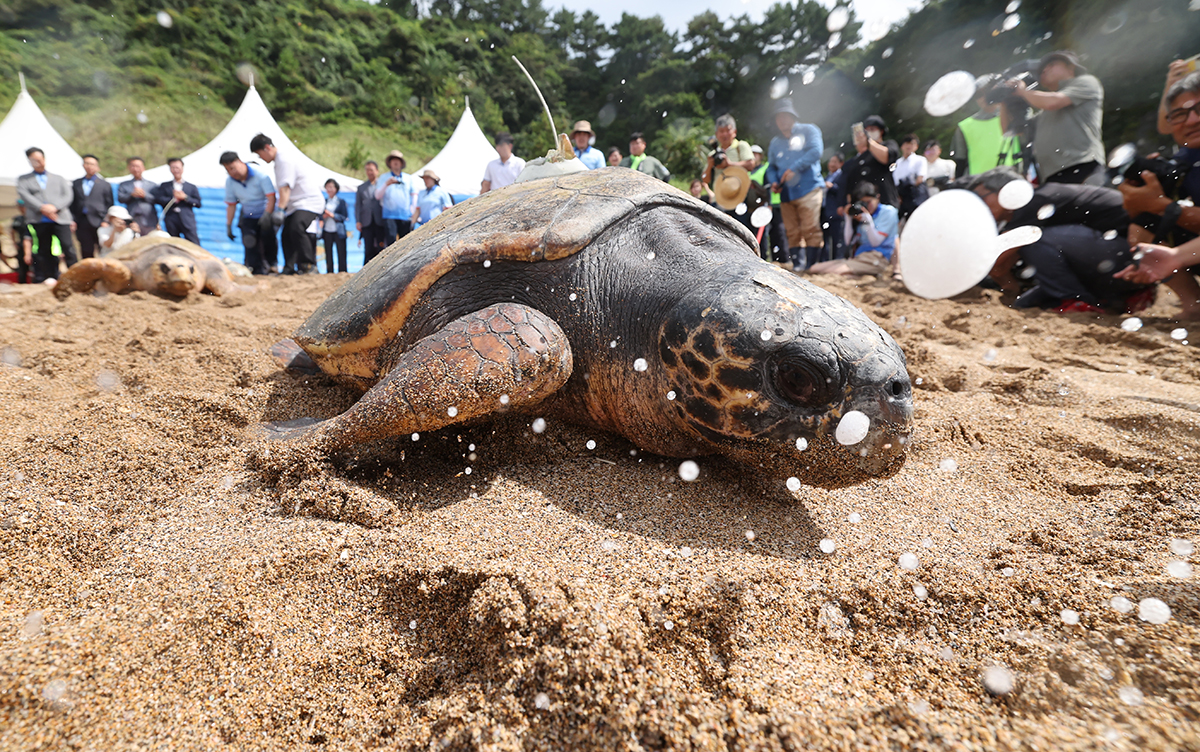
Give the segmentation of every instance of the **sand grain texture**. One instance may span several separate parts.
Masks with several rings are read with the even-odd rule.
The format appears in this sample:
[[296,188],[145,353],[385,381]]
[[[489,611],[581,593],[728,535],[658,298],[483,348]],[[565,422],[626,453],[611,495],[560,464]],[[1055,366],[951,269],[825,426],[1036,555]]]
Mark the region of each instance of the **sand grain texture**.
[[[0,748],[30,750],[394,748],[503,750],[1200,749],[1200,605],[1196,580],[1168,577],[1167,563],[1199,558],[1170,552],[1171,539],[1200,539],[1200,366],[1196,346],[1171,339],[1173,300],[1160,302],[1139,332],[1122,332],[1117,318],[1014,312],[986,292],[930,303],[890,286],[829,279],[821,284],[857,303],[904,346],[916,387],[917,427],[907,465],[896,478],[848,489],[787,491],[783,482],[716,459],[702,460],[696,483],[680,481],[676,461],[643,454],[618,437],[572,427],[552,414],[542,435],[528,429],[534,413],[299,462],[253,451],[249,431],[259,421],[334,416],[355,398],[325,379],[281,372],[265,348],[291,332],[339,282],[315,276],[274,280],[268,292],[231,299],[81,295],[60,303],[44,290],[7,288],[0,296],[4,468],[0,469]],[[1016,676],[1012,693],[993,699],[980,676],[997,663]],[[1138,620],[1137,603],[1148,596],[1163,600],[1173,613],[1163,626]],[[1115,595],[1132,601],[1132,614],[1108,606]],[[905,552],[918,557],[915,571],[898,566]]]

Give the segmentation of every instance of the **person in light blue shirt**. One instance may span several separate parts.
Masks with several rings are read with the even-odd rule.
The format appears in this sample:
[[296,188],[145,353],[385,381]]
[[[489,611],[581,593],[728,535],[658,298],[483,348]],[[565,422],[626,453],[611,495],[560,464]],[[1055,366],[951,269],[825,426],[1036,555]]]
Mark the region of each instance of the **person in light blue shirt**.
[[276,190],[270,177],[263,171],[254,169],[241,160],[237,152],[227,151],[220,156],[219,162],[229,175],[225,184],[225,200],[227,208],[227,235],[230,240],[234,240],[233,223],[238,204],[241,204],[241,217],[238,224],[244,248],[244,263],[256,276],[278,272],[277,262],[278,252],[275,233],[276,229],[272,216],[276,203]]
[[590,144],[595,135],[589,122],[582,120],[575,123],[572,130],[571,137],[574,143],[574,150],[576,155],[588,170],[600,169],[606,165],[605,156]]
[[414,220],[415,226],[420,226],[427,223],[453,205],[453,200],[447,191],[440,186],[440,178],[434,171],[427,169],[420,174],[426,188],[417,195],[417,208]]
[[789,248],[796,268],[804,268],[817,262],[824,247],[824,238],[821,225],[821,211],[824,188],[820,165],[823,143],[822,133],[815,125],[798,122],[798,116],[791,101],[783,98],[775,108],[775,123],[779,132],[770,142],[767,158],[769,165],[765,179],[771,183],[772,191],[781,193],[780,209],[786,229]]
[[393,150],[388,155],[385,162],[391,172],[378,178],[375,196],[381,204],[385,228],[385,247],[389,246],[398,239],[406,236],[412,230],[412,212],[418,190],[412,176],[404,173],[406,161],[400,150]]
[[855,229],[850,241],[854,256],[849,259],[821,262],[809,268],[808,273],[819,273],[881,276],[890,273],[899,226],[899,213],[896,207],[880,202],[879,193],[874,184],[864,181],[852,193],[852,204],[847,208],[846,217]]

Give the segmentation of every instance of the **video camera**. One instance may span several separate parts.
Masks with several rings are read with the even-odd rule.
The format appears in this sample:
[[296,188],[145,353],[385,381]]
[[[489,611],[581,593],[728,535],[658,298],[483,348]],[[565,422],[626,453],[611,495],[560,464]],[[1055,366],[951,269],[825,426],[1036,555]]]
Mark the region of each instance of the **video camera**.
[[1024,101],[1015,95],[1015,90],[1019,82],[1024,83],[1028,89],[1036,89],[1038,79],[1037,74],[1040,64],[1040,60],[1034,59],[1027,59],[1014,64],[995,76],[995,80],[985,94],[987,104],[1011,104],[1014,99],[1023,107],[1027,106]]
[[1180,184],[1189,170],[1188,166],[1181,165],[1172,159],[1152,158],[1137,156],[1122,172],[1124,181],[1136,186],[1143,186],[1145,183],[1141,176],[1142,171],[1148,171],[1154,174],[1158,179],[1163,188],[1165,195],[1175,195]]

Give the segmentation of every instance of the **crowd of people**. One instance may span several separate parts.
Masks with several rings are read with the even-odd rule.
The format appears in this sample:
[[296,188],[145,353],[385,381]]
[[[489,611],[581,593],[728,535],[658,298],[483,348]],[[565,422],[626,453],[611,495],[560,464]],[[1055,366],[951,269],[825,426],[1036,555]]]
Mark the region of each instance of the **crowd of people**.
[[[1016,306],[1075,311],[1135,311],[1153,301],[1156,283],[1165,282],[1181,299],[1183,318],[1200,318],[1200,208],[1191,204],[1200,189],[1200,75],[1182,60],[1171,64],[1158,110],[1159,131],[1173,136],[1178,148],[1170,160],[1153,155],[1119,176],[1107,168],[1102,138],[1103,86],[1070,50],[1048,53],[1023,77],[981,76],[976,82],[976,112],[958,123],[946,159],[940,142],[910,133],[895,142],[884,119],[875,114],[849,127],[853,155],[826,148],[821,128],[803,120],[790,100],[780,100],[774,110],[774,133],[766,149],[739,139],[732,114],[718,116],[703,173],[691,181],[690,193],[742,223],[758,237],[763,258],[799,273],[898,275],[899,236],[908,216],[938,191],[965,188],[981,197],[1002,229],[1033,225],[1042,230],[1039,241],[1003,253],[984,284],[1000,288]],[[34,147],[26,153],[33,171],[17,180],[25,214],[13,221],[21,281],[57,278],[60,260],[74,264],[76,239],[83,258],[112,252],[137,236],[159,231],[199,243],[193,210],[202,206],[199,190],[185,179],[182,159],[168,160],[172,179],[158,185],[143,178],[145,163],[137,156],[125,161],[131,177],[116,187],[117,203],[94,155],[83,156],[84,177],[71,182],[45,171],[44,153]],[[323,242],[328,272],[347,271],[348,208],[333,178],[320,185],[296,162],[296,152],[279,150],[261,133],[248,144],[262,165],[248,165],[233,151],[219,158],[226,171],[227,232],[232,241],[235,222],[245,248],[246,264],[254,274],[317,272],[316,240]],[[366,261],[454,204],[432,169],[409,175],[404,154],[395,149],[383,160],[386,172],[369,160],[355,196],[355,227]],[[643,133],[631,133],[625,155],[618,146],[601,153],[589,121],[575,121],[569,136],[577,157],[587,169],[630,168],[667,182],[672,177],[665,164],[649,154]],[[515,182],[526,162],[513,153],[513,136],[501,131],[494,139],[497,156],[483,171],[481,194]],[[1027,180],[1037,185],[1029,204],[1005,207],[999,197],[1008,183]],[[1026,118],[1030,109],[1037,110],[1035,129]]]

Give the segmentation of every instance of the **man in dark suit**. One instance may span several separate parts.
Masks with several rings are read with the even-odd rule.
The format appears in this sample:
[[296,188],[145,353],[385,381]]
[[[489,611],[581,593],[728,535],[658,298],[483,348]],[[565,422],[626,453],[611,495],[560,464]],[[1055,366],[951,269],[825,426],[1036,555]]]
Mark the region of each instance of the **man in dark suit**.
[[136,226],[136,232],[145,235],[158,228],[158,219],[154,201],[154,194],[157,186],[149,181],[141,179],[145,169],[142,157],[128,157],[127,168],[130,172],[131,180],[119,184],[117,200],[126,206]]
[[193,209],[201,207],[201,199],[197,186],[183,180],[184,162],[179,158],[170,158],[167,163],[174,180],[161,183],[155,194],[155,202],[164,206],[163,221],[165,231],[172,236],[184,238],[198,245],[200,244]]
[[73,226],[80,245],[80,254],[82,258],[91,258],[98,242],[97,231],[103,222],[109,208],[114,204],[111,186],[99,173],[98,159],[93,154],[83,155],[84,177],[73,181],[73,201],[71,207],[71,212],[74,219]]
[[367,181],[359,184],[356,193],[356,205],[355,212],[357,229],[360,235],[360,241],[364,247],[364,264],[368,262],[382,250],[385,234],[385,225],[382,215],[382,207],[380,201],[375,198],[376,184],[379,174],[377,162],[369,161],[364,165]]
[[18,178],[17,183],[18,198],[24,203],[26,220],[38,241],[37,262],[41,279],[58,278],[59,274],[58,260],[52,254],[53,242],[56,237],[61,246],[64,259],[69,267],[77,262],[70,230],[72,219],[70,208],[72,201],[71,183],[61,176],[47,173],[45,169],[45,156],[41,149],[33,146],[25,152],[33,171]]

